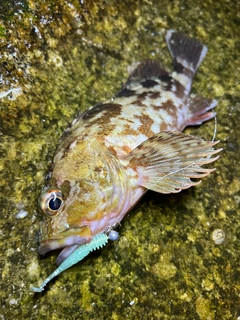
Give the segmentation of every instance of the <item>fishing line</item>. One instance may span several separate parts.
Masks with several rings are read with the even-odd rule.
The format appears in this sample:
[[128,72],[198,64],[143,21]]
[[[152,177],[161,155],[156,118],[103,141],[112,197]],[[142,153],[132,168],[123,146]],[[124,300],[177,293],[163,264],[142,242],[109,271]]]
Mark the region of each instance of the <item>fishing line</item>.
[[216,137],[217,131],[217,118],[215,113],[214,120],[215,126],[214,127],[214,131],[213,135],[212,142],[214,142]]

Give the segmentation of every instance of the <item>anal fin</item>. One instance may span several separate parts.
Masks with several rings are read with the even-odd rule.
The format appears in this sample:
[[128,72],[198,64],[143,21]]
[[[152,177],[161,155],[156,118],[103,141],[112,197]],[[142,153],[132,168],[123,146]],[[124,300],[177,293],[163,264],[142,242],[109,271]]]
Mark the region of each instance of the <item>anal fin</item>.
[[201,178],[207,175],[215,169],[202,168],[201,166],[215,161],[218,157],[211,158],[211,156],[222,150],[220,149],[214,151],[213,146],[219,142],[207,142],[198,138],[184,134],[180,132],[168,132],[164,131],[157,134],[142,143],[130,153],[126,157],[124,160],[126,166],[133,168],[138,175],[138,185],[154,191],[167,194],[168,193],[175,193],[200,183],[201,181],[194,182],[190,178]]
[[208,120],[215,117],[216,113],[212,111],[208,112],[208,111],[212,109],[217,105],[217,101],[211,99],[196,95],[191,95],[188,101],[188,108],[189,112],[188,114],[187,125],[199,125]]

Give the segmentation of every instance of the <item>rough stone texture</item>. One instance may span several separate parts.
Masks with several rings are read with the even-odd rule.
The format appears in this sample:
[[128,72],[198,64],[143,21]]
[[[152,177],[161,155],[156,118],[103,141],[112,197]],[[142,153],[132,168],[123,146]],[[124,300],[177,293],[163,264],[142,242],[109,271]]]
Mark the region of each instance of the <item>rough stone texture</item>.
[[[236,319],[240,317],[239,296],[240,287],[239,246],[239,220],[240,186],[239,180],[240,112],[240,61],[239,57],[240,41],[240,3],[236,1],[173,1],[144,0],[140,1],[50,1],[8,1],[2,0],[0,4],[0,198],[1,209],[0,230],[0,268],[2,277],[0,285],[0,319],[204,319]],[[111,97],[127,78],[127,66],[146,57],[158,58],[170,66],[170,58],[164,38],[165,31],[170,28],[184,31],[188,34],[200,39],[209,46],[209,52],[194,81],[193,91],[219,100],[217,122],[217,139],[221,140],[220,147],[225,148],[215,165],[218,170],[205,179],[201,185],[175,195],[161,195],[149,192],[124,220],[118,229],[120,236],[119,240],[90,255],[82,262],[68,270],[51,282],[42,294],[34,294],[29,291],[29,286],[38,284],[55,269],[55,253],[42,258],[37,253],[36,235],[40,218],[37,200],[59,138],[64,129],[78,111]],[[211,140],[214,130],[214,121],[210,121],[197,128],[184,131]],[[223,242],[217,245],[214,240],[215,229],[221,229],[225,237]],[[22,210],[27,211],[28,215],[20,220],[15,215]],[[22,88],[5,97],[4,93],[11,88]]]

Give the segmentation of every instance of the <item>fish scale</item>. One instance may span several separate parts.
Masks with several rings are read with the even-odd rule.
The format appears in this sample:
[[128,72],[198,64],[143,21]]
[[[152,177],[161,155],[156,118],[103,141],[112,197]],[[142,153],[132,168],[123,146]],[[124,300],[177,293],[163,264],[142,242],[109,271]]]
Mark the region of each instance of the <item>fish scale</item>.
[[217,105],[217,101],[197,95],[190,95],[192,80],[197,69],[207,52],[207,48],[201,42],[182,33],[169,30],[166,35],[167,44],[173,60],[173,71],[169,73],[159,61],[146,60],[136,65],[122,89],[113,99],[92,107],[81,114],[62,135],[53,160],[52,171],[40,197],[40,205],[45,215],[40,225],[39,242],[39,253],[44,254],[51,250],[62,249],[56,261],[60,265],[66,261],[79,262],[78,249],[92,243],[97,236],[107,234],[119,225],[122,219],[144,194],[148,189],[162,193],[175,193],[200,183],[203,178],[215,169],[202,167],[215,161],[219,156],[211,157],[221,151],[213,148],[219,142],[208,142],[181,132],[187,125],[198,125],[214,117],[216,112],[209,111]]
[[[153,80],[146,85],[146,80],[140,84],[137,84],[135,88],[125,94],[118,94],[116,98],[107,102],[96,106],[85,112],[78,120],[74,122],[74,126],[68,130],[69,140],[75,141],[81,139],[81,135],[85,136],[86,130],[88,131],[88,135],[96,135],[104,139],[108,147],[112,146],[118,156],[122,156],[127,154],[126,150],[131,150],[139,144],[156,133],[165,130],[182,131],[187,124],[186,114],[184,106],[186,105],[187,95],[183,99],[179,98],[182,96],[181,90],[172,90],[173,87],[178,88],[182,87],[179,82],[170,76],[164,81],[157,79]],[[144,69],[148,69],[149,65],[157,64],[155,69],[159,68],[159,63],[151,61],[144,61]],[[59,149],[65,149],[66,147],[60,144]],[[121,136],[121,141],[113,138]],[[170,87],[166,84],[166,80],[171,83]],[[149,128],[149,122],[153,123]],[[66,143],[66,137],[62,142]],[[126,144],[122,145],[125,140]]]

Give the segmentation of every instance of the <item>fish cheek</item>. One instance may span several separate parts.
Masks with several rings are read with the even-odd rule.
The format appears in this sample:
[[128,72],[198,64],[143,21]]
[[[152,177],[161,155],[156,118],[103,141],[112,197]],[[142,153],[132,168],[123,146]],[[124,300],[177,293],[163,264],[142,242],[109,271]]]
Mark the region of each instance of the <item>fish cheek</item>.
[[38,243],[42,243],[44,241],[48,239],[52,232],[51,229],[51,219],[44,214],[41,221],[39,223],[39,230],[37,236],[37,241]]
[[99,211],[100,207],[100,203],[99,194],[96,189],[96,185],[91,182],[93,181],[84,180],[76,182],[74,188],[72,184],[72,189],[69,197],[66,202],[65,210],[67,217],[67,221],[70,228],[73,227],[81,226],[81,224],[86,224],[91,221],[98,218]]
[[60,187],[61,190],[63,195],[64,199],[68,198],[70,193],[71,188],[70,181],[68,180],[64,180]]

